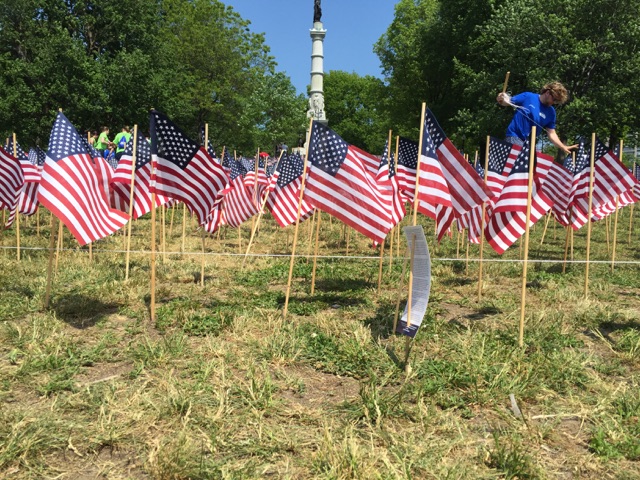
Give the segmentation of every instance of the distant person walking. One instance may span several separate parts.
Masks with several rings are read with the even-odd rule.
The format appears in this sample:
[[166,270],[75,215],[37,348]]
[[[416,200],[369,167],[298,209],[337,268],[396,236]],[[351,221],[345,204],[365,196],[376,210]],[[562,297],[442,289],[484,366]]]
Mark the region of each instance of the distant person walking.
[[103,126],[100,134],[97,140],[94,144],[94,148],[102,155],[104,155],[104,153],[108,148],[110,141],[108,137],[109,131],[109,127]]
[[116,147],[115,156],[118,162],[120,161],[120,157],[122,156],[131,137],[130,128],[129,126],[124,126],[121,132],[118,133],[114,139],[114,143]]

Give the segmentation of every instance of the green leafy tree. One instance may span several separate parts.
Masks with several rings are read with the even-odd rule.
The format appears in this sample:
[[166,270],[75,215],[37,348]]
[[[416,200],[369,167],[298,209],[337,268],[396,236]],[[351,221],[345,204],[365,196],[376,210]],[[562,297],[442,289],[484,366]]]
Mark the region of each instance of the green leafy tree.
[[382,81],[372,76],[360,76],[355,73],[334,70],[327,73],[324,77],[325,109],[330,126],[348,142],[369,152],[376,154],[381,153],[388,135],[388,123],[385,119],[384,110],[384,104],[386,97],[386,90]]

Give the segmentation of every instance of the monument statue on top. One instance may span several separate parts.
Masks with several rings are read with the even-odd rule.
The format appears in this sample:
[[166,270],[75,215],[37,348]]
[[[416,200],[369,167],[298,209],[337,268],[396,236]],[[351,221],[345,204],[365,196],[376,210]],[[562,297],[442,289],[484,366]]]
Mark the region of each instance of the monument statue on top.
[[322,13],[321,4],[321,0],[314,0],[314,23],[310,33],[312,40],[312,48],[311,83],[309,93],[309,104],[307,116],[325,124],[327,123],[324,107],[323,80],[324,75],[323,68],[323,43],[326,32],[321,21]]
[[322,11],[321,6],[321,0],[314,0],[314,18],[313,22],[321,22]]

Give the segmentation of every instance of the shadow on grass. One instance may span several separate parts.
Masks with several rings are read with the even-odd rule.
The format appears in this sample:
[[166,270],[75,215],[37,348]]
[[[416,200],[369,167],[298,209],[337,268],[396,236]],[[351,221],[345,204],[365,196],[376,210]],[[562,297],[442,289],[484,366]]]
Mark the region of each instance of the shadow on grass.
[[118,306],[114,304],[108,304],[94,298],[78,294],[69,294],[55,299],[52,305],[52,309],[60,319],[74,328],[83,329],[89,328],[95,325],[103,318],[118,311]]
[[373,287],[373,283],[365,279],[326,278],[316,278],[316,287],[318,290],[334,292],[356,291],[368,289]]
[[[622,332],[632,330],[636,330],[640,331],[640,322],[633,320],[626,322],[620,322],[610,321],[602,322],[597,328],[600,333],[609,341],[614,342],[610,335],[617,332]],[[584,332],[590,336],[595,337],[592,333],[588,332]]]

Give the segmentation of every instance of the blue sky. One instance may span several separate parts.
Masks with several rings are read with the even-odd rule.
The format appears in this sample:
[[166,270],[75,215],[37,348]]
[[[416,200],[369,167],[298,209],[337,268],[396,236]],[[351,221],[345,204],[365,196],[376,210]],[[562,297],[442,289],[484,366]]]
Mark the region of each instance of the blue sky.
[[[324,71],[339,70],[356,73],[362,76],[371,75],[383,78],[378,57],[373,52],[373,45],[386,30],[393,19],[395,0],[322,0],[322,22],[327,32],[324,44]],[[311,49],[311,40],[309,32],[313,25],[313,0],[221,0],[226,4],[233,7],[242,17],[251,21],[251,31],[265,34],[265,40],[278,64],[278,70],[286,73],[291,79],[298,92],[306,94],[306,86],[310,83]]]

